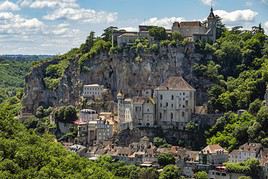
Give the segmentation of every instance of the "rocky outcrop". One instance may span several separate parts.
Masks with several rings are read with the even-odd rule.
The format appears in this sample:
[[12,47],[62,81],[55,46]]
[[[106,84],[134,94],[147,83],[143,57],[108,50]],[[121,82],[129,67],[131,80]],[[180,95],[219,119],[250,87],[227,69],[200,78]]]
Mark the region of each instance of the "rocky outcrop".
[[114,97],[116,97],[116,93],[121,90],[129,96],[133,96],[139,94],[142,89],[149,88],[154,88],[160,84],[170,76],[177,75],[182,75],[193,87],[197,88],[198,94],[197,104],[202,104],[206,99],[205,87],[201,83],[196,76],[191,73],[192,64],[199,61],[203,56],[199,54],[196,54],[191,51],[192,47],[188,47],[170,48],[161,48],[158,54],[143,52],[138,53],[134,50],[125,50],[122,52],[114,54],[109,54],[104,52],[97,55],[87,61],[81,69],[78,63],[79,57],[70,60],[70,65],[65,71],[64,75],[58,86],[53,91],[46,88],[44,83],[45,71],[48,65],[56,63],[56,60],[45,62],[37,67],[33,68],[32,72],[26,77],[26,81],[25,92],[23,100],[23,104],[25,107],[25,111],[32,112],[40,105],[47,106],[58,106],[68,104],[76,105],[79,103],[82,86],[86,84],[96,83],[101,84],[110,89]]

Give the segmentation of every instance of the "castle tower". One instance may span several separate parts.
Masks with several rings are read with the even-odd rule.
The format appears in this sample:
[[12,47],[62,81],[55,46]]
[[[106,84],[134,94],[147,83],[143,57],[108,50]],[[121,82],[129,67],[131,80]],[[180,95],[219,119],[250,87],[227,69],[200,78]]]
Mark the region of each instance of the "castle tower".
[[209,36],[210,35],[211,35],[211,39],[214,43],[216,40],[216,35],[217,25],[216,27],[217,23],[217,18],[214,14],[212,6],[210,12],[210,13],[207,19],[208,23]]
[[125,118],[124,101],[123,103],[124,99],[124,96],[120,90],[118,94],[117,93],[118,107],[118,116],[119,130],[121,130],[120,127],[120,126],[123,122],[124,124]]

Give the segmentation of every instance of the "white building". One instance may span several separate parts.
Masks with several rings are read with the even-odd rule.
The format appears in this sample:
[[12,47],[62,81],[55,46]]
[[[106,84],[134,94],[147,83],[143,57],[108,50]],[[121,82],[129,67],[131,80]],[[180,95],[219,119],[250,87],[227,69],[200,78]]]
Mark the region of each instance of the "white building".
[[174,32],[178,32],[185,38],[186,38],[190,39],[194,41],[199,40],[210,40],[214,42],[216,41],[216,32],[217,16],[215,16],[212,8],[211,7],[211,11],[208,17],[206,22],[194,21],[174,22],[172,27],[172,31]]
[[101,97],[103,92],[105,91],[104,87],[102,85],[96,84],[92,84],[88,85],[84,85],[83,88],[83,97],[87,98],[92,97]]
[[236,150],[233,150],[229,155],[229,161],[232,162],[236,163],[238,162],[242,162],[248,159],[253,158],[257,159],[259,160],[261,156],[262,145],[259,143],[245,143]]
[[79,117],[81,121],[85,122],[94,121],[92,120],[97,120],[98,118],[98,114],[95,110],[89,109],[82,109],[80,112],[80,113]]
[[120,91],[117,96],[118,104],[118,114],[119,130],[121,131],[127,129],[133,129],[132,111],[132,99],[128,98],[129,99],[124,99],[124,96]]
[[209,170],[208,174],[208,178],[211,179],[239,179],[240,177],[245,176],[245,174],[235,173],[228,172],[225,167],[223,167],[219,166],[218,168],[217,166],[215,170]]
[[174,76],[176,77],[171,77],[166,80],[162,85],[155,89],[154,95],[156,99],[156,114],[157,124],[163,128],[177,128],[183,130],[186,124],[191,120],[191,116],[194,111],[195,107],[195,94],[196,90],[190,85],[181,77]]

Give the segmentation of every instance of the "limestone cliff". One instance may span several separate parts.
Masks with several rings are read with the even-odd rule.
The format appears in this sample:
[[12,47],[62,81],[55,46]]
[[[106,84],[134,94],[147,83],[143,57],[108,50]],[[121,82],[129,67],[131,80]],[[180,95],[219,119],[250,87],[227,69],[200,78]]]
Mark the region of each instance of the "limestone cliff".
[[193,63],[198,63],[203,57],[202,55],[192,52],[193,46],[187,46],[185,47],[174,48],[170,47],[160,48],[159,53],[140,52],[138,53],[134,50],[125,50],[119,53],[114,54],[110,54],[107,52],[103,52],[86,61],[82,69],[78,63],[79,55],[72,59],[71,59],[68,68],[65,69],[64,74],[56,88],[52,90],[47,88],[44,82],[44,79],[47,67],[52,64],[57,63],[57,59],[45,62],[38,66],[33,68],[31,73],[26,78],[25,95],[24,93],[23,104],[27,112],[33,112],[39,105],[48,106],[57,106],[69,104],[78,105],[83,84],[97,83],[101,84],[110,89],[114,97],[115,97],[118,90],[122,90],[126,95],[133,96],[139,94],[141,89],[149,88],[153,88],[157,86],[170,76],[175,75],[182,75],[191,85],[197,89],[197,104],[203,104],[206,100],[206,87],[210,83],[206,81],[201,81],[191,73],[191,67]]

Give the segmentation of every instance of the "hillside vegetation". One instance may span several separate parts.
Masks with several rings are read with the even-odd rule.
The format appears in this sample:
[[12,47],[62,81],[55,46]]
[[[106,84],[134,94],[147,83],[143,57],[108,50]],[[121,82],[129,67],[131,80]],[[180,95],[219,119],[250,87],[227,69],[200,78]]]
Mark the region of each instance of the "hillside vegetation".
[[[268,82],[268,44],[267,37],[261,28],[253,31],[242,31],[238,29],[234,29],[229,31],[226,30],[216,43],[212,44],[199,43],[198,46],[201,53],[213,53],[212,61],[204,59],[201,64],[194,64],[194,72],[198,74],[202,78],[207,78],[214,82],[208,91],[209,98],[208,105],[210,113],[217,112],[226,113],[225,115],[218,119],[216,124],[207,132],[208,143],[218,143],[231,150],[246,142],[260,142],[265,146],[267,146],[268,136],[267,126],[268,120],[268,108],[264,106],[264,96]],[[241,115],[235,114],[239,109],[247,110]]]

